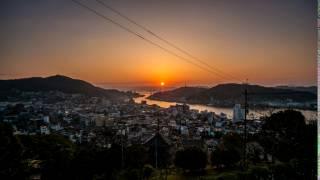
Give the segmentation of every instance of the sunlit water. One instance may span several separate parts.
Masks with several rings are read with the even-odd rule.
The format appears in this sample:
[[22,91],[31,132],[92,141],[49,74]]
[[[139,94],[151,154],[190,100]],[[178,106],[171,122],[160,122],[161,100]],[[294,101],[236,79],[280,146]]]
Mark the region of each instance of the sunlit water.
[[[220,114],[221,112],[227,115],[227,117],[231,119],[233,115],[233,109],[231,108],[224,108],[211,106],[192,104],[187,104],[189,105],[191,109],[195,109],[201,111],[215,112],[216,114]],[[149,93],[141,92],[139,93],[144,95],[145,96],[136,98],[133,100],[137,103],[141,103],[143,100],[147,102],[147,104],[151,105],[155,104],[161,107],[167,108],[171,106],[171,105],[175,105],[178,103],[174,102],[170,102],[154,100],[147,99],[148,96],[152,94]],[[258,118],[264,115],[269,115],[272,111],[270,110],[272,109],[262,110],[250,110],[249,108],[249,118]],[[317,111],[305,110],[299,110],[306,118],[308,120],[316,120],[317,118]],[[283,109],[278,109],[274,111],[273,112],[275,112]]]

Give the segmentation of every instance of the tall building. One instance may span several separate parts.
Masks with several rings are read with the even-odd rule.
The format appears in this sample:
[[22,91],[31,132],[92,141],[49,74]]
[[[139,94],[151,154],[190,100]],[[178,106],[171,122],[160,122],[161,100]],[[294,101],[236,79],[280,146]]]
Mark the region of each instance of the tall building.
[[44,115],[43,120],[45,123],[50,123],[50,119],[49,116],[45,116]]
[[242,109],[240,104],[235,104],[234,108],[233,109],[233,120],[234,124],[236,122],[240,122],[244,120],[244,117],[245,113],[244,109]]

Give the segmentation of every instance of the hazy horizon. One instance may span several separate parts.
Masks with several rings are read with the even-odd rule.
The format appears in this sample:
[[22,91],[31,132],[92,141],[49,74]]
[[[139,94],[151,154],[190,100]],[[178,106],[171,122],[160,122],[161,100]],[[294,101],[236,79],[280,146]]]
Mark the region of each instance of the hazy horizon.
[[[268,1],[246,0],[239,1],[223,0],[201,0],[197,1],[187,0],[160,1],[152,0],[139,0],[135,1],[123,0],[101,0],[148,28],[209,64],[226,73],[231,74],[241,80],[248,79],[249,83],[270,86],[282,85],[299,86],[317,85],[317,28],[317,14],[316,1],[286,0],[281,1],[273,0]],[[110,23],[81,7],[71,1],[60,0],[52,1],[47,0],[41,1],[5,0],[0,8],[0,21],[3,29],[0,33],[2,38],[0,54],[0,79],[7,79],[39,76],[43,77],[58,74],[62,74],[70,77],[84,80],[94,84],[104,84],[122,86],[158,86],[161,82],[165,82],[166,86],[182,86],[186,83],[191,86],[211,86],[223,83],[236,82],[231,80],[222,79],[169,54],[153,46]],[[170,48],[140,29],[94,1],[79,1],[81,2],[163,46]]]
[[[108,82],[96,83],[92,82],[82,79],[74,77],[61,74],[51,74],[53,75],[43,76],[30,76],[26,77],[6,78],[0,78],[0,80],[14,80],[18,79],[39,78],[45,78],[55,76],[63,76],[79,80],[83,80],[95,86],[104,88],[109,89],[113,88],[121,90],[126,90],[147,89],[157,89],[159,90],[160,88],[168,90],[171,89],[182,87],[203,87],[208,88],[213,87],[220,84],[242,84],[242,82],[223,82],[215,84],[194,84],[186,82],[181,82],[173,84],[165,84],[162,88],[160,84],[148,83],[131,82],[129,83],[112,83]],[[313,85],[305,85],[285,84],[274,84],[272,85],[253,83],[249,81],[248,80],[248,84],[254,85],[258,85],[268,87],[288,86],[289,87],[317,87],[317,84]]]

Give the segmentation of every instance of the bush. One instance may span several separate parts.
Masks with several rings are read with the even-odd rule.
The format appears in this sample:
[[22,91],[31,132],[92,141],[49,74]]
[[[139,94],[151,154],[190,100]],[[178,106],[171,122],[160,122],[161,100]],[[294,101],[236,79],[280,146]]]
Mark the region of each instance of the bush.
[[202,170],[206,167],[207,163],[207,157],[206,153],[199,148],[193,147],[192,148],[188,148],[183,150],[178,151],[176,154],[175,160],[175,164],[176,166],[185,170],[195,171]]
[[234,149],[228,149],[224,147],[218,147],[212,152],[211,157],[211,164],[219,168],[224,167],[229,167],[233,166],[238,162],[240,161],[241,157],[240,158],[240,153]]
[[144,179],[149,179],[155,171],[153,167],[150,165],[145,165],[143,169],[143,175]]
[[225,173],[221,175],[216,178],[216,180],[238,180],[238,175],[233,173]]
[[271,173],[267,167],[252,167],[249,171],[250,178],[253,179],[266,180],[270,179],[270,175]]

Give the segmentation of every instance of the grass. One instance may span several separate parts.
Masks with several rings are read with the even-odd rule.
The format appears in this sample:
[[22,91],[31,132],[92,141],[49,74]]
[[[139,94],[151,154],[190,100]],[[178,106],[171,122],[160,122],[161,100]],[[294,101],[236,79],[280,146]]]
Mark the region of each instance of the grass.
[[[218,177],[223,177],[223,179],[228,180],[232,180],[236,178],[238,173],[240,172],[239,170],[229,169],[228,169],[221,171],[219,169],[219,171],[212,168],[207,168],[205,172],[197,175],[188,173],[184,173],[181,171],[172,171],[168,174],[167,179],[170,180],[200,180],[198,179],[205,180],[214,180],[220,178]],[[151,179],[153,180],[160,179],[160,173],[158,172],[157,171]]]
[[[205,180],[216,180],[222,178],[220,179],[227,180],[233,180],[238,179],[239,174],[246,173],[249,171],[245,172],[241,170],[239,169],[241,168],[224,169],[218,170],[211,167],[206,167],[205,172],[199,175],[192,174],[188,173],[184,173],[180,170],[172,169],[168,174],[167,179],[170,180],[200,180],[198,179]],[[160,178],[160,174],[158,169],[151,179],[154,180],[163,179],[165,178]],[[265,164],[254,165],[248,167],[248,170],[253,167],[258,167],[265,168],[268,166]]]

